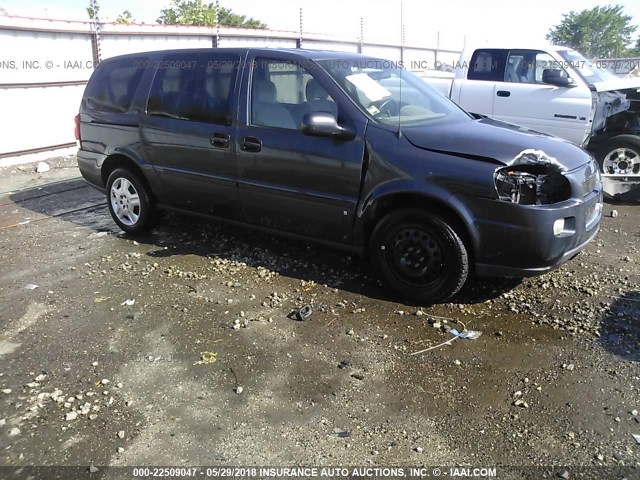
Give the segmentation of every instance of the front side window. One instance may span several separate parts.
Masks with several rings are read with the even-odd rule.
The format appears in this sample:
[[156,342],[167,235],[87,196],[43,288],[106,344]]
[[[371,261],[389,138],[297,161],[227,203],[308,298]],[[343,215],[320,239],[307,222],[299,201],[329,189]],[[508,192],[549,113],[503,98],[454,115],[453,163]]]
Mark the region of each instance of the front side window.
[[89,84],[87,88],[86,97],[87,107],[93,110],[107,112],[125,113],[129,110],[144,70],[141,66],[146,62],[144,58],[126,57],[121,59],[105,62]]
[[308,70],[293,62],[281,60],[258,58],[254,63],[251,84],[251,125],[297,130],[301,129],[302,121],[305,114],[315,112],[323,112],[333,114],[337,119],[338,113],[337,104],[324,87]]
[[205,52],[193,54],[176,54],[167,56],[159,63],[147,104],[147,114],[186,120],[225,125],[230,125],[232,120],[232,108],[231,103],[236,72],[241,58],[231,55],[213,55]]
[[564,70],[561,64],[546,52],[535,50],[512,50],[509,55],[506,66],[504,81],[515,83],[542,83],[544,70]]
[[386,60],[354,58],[346,60],[324,60],[318,62],[366,115],[380,123],[393,126],[402,125],[434,124],[469,118],[467,114],[452,102],[413,74]]

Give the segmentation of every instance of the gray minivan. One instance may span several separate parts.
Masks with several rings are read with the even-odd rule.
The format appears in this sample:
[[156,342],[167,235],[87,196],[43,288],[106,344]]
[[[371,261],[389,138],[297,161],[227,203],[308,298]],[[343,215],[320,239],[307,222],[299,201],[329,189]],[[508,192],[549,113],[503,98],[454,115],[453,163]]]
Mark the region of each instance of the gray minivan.
[[379,278],[395,293],[427,303],[449,300],[463,285],[470,274],[520,277],[545,273],[573,257],[597,234],[602,211],[602,187],[597,165],[589,154],[568,142],[516,126],[469,114],[394,62],[347,53],[268,49],[190,49],[140,53],[111,58],[100,63],[87,85],[76,121],[79,168],[88,182],[106,193],[113,220],[125,231],[133,234],[145,231],[155,222],[158,208],[201,215],[342,248],[367,256]]

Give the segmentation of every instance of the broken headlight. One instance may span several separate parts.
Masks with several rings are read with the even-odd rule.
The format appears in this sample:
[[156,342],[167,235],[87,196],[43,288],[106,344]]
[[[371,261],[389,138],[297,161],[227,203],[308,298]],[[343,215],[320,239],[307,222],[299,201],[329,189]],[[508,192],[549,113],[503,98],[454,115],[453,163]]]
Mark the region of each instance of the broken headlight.
[[540,205],[556,203],[569,199],[571,195],[571,187],[569,182],[562,172],[562,167],[555,159],[538,150],[525,150],[518,155],[511,166],[497,170],[495,174],[495,184],[498,195],[501,200],[524,205]]
[[522,166],[505,168],[497,171],[495,175],[495,183],[498,196],[502,200],[525,205],[540,205],[556,203],[569,199],[571,195],[571,188],[568,180],[562,175],[558,169],[552,166],[533,165],[529,166]]

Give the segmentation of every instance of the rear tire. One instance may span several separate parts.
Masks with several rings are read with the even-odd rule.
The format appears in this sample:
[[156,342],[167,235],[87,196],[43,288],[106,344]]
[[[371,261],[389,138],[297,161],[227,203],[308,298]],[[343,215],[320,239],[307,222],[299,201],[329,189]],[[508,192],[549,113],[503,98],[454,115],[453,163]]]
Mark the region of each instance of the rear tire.
[[382,218],[375,227],[372,233],[369,248],[370,257],[373,269],[380,280],[390,289],[399,295],[423,303],[431,304],[446,301],[456,294],[463,286],[469,276],[469,258],[466,247],[459,234],[443,218],[419,209],[406,209],[389,214]]
[[111,173],[107,182],[107,195],[108,207],[113,219],[124,232],[131,234],[138,234],[148,231],[152,226],[156,218],[156,210],[148,189],[145,184],[136,174],[125,168],[118,168]]
[[603,174],[626,176],[640,176],[640,138],[632,135],[620,135],[611,138],[595,151],[595,155]]

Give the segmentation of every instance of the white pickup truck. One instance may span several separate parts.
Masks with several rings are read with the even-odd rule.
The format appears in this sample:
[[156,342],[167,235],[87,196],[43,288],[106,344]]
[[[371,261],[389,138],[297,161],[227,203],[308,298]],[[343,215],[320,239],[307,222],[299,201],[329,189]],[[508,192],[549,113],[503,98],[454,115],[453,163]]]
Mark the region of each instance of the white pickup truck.
[[422,74],[424,79],[469,112],[487,116],[563,138],[588,150],[598,161],[605,177],[636,183],[640,180],[640,78],[619,78],[598,67],[570,48],[557,46],[542,46],[538,48],[478,48],[464,51],[459,61],[454,65],[455,73],[433,71]]

